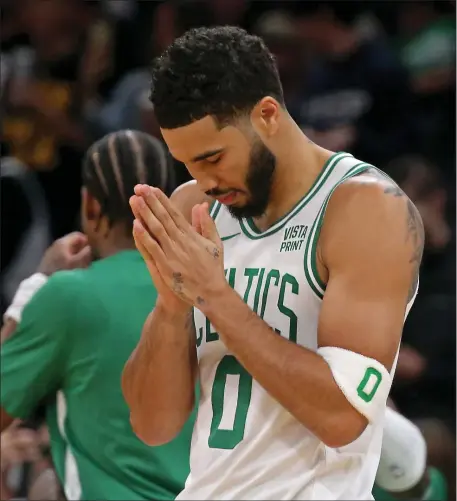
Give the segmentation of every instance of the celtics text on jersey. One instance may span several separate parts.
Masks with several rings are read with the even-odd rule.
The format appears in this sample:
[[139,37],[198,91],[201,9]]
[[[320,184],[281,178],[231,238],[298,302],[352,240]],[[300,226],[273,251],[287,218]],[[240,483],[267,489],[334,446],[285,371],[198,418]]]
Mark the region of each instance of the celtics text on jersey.
[[[208,319],[196,308],[194,314],[200,375],[201,392],[197,419],[194,429],[191,451],[191,473],[178,499],[370,499],[380,454],[383,422],[370,424],[356,441],[338,449],[329,448],[303,426],[258,384],[227,349]],[[373,167],[346,153],[336,153],[329,159],[311,188],[290,212],[265,231],[260,231],[252,219],[235,220],[226,208],[216,202],[210,210],[224,245],[224,265],[227,280],[254,312],[281,336],[310,350],[317,351],[317,326],[325,285],[319,276],[316,264],[316,248],[326,207],[333,192],[342,182]],[[364,394],[369,395],[370,391],[363,386]]]

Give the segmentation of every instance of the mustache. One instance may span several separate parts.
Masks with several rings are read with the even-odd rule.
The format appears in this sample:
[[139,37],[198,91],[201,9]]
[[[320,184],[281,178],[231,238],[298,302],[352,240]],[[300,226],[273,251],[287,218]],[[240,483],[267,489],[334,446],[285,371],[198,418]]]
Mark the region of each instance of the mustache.
[[215,188],[214,189],[206,191],[205,194],[211,197],[223,196],[227,194],[236,192],[240,192],[240,190],[232,189],[223,190]]

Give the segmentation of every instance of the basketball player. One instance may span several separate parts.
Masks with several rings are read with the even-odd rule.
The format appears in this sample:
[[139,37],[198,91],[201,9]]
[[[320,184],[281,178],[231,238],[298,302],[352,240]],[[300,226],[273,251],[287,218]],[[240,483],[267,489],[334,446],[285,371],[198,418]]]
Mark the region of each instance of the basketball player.
[[[200,379],[201,393],[191,449],[191,472],[179,499],[370,499],[380,456],[386,401],[393,377],[404,320],[416,296],[424,232],[418,211],[397,185],[377,169],[345,152],[332,153],[309,141],[287,113],[275,62],[262,40],[234,27],[192,29],[176,40],[157,61],[153,75],[152,99],[162,134],[173,156],[185,164],[196,183],[180,190],[191,213],[191,225],[181,213],[186,207],[168,199],[157,187],[137,185],[131,204],[135,217],[133,233],[159,294],[155,309],[149,315],[139,343],[123,371],[123,391],[129,405],[133,429],[147,444],[165,444],[178,434],[194,407],[196,378]],[[215,200],[209,211],[208,197]]]
[[[51,449],[57,473],[68,500],[90,499],[130,500],[173,499],[181,490],[189,471],[189,455],[192,424],[186,425],[178,439],[163,447],[151,448],[142,443],[133,433],[129,422],[129,413],[120,389],[121,372],[126,360],[138,341],[142,326],[157,296],[141,256],[135,248],[131,232],[132,216],[128,201],[135,185],[140,182],[154,184],[166,189],[168,173],[165,148],[155,139],[143,133],[132,131],[119,131],[98,141],[88,151],[83,168],[82,223],[85,235],[76,232],[58,241],[46,252],[38,273],[22,282],[7,313],[1,337],[6,337],[1,353],[1,429],[5,429],[14,418],[26,419],[39,403],[46,399],[47,421],[51,436]],[[71,269],[88,265],[89,245],[98,260],[85,269]]]

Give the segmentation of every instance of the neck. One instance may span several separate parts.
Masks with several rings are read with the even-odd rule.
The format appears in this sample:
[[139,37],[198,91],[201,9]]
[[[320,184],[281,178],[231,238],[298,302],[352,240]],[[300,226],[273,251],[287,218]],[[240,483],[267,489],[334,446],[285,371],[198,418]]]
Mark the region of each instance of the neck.
[[106,258],[125,250],[131,250],[135,249],[134,239],[127,233],[124,227],[117,226],[111,228],[105,237],[101,239],[97,244],[97,250],[101,259]]
[[269,204],[264,215],[254,220],[260,230],[264,231],[289,212],[310,189],[328,159],[334,153],[311,142],[291,118],[287,117],[287,122],[281,132],[282,137],[277,140],[283,146],[276,151],[277,163]]

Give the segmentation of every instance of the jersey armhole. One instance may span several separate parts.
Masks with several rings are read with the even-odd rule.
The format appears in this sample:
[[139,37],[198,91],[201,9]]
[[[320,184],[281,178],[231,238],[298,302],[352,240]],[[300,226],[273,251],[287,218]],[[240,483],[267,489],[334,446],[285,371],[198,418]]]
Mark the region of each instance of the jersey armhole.
[[319,300],[323,299],[326,287],[326,283],[322,279],[319,274],[317,264],[317,246],[327,207],[331,197],[336,188],[348,179],[357,175],[373,167],[372,165],[362,162],[352,167],[335,185],[325,199],[311,228],[305,249],[304,260],[304,266],[305,276],[310,287]]

